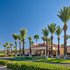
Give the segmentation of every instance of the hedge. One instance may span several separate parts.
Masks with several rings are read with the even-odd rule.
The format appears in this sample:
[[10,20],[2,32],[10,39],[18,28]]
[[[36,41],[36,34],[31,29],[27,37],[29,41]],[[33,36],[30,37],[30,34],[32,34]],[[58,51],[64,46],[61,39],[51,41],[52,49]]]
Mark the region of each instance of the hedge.
[[70,70],[70,68],[69,67],[65,67],[63,66],[50,64],[46,63],[38,62],[31,62],[17,61],[12,61],[4,60],[0,60],[0,64],[5,65],[7,65],[7,69],[8,68],[12,70]]
[[8,65],[6,64],[11,61],[7,60],[0,60],[0,65]]
[[14,70],[70,70],[70,68],[62,66],[61,66],[50,64],[38,62],[9,62],[7,65],[8,68]]
[[5,57],[7,55],[3,54],[0,54],[0,57]]

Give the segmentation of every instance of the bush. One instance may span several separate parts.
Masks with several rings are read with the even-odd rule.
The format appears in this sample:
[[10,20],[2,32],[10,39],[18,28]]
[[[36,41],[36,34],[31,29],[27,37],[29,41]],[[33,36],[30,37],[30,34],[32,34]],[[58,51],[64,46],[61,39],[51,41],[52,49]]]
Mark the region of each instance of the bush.
[[8,65],[6,64],[11,61],[7,60],[0,60],[0,65]]
[[3,54],[0,54],[0,57],[5,57],[7,55]]
[[16,70],[70,70],[70,68],[62,66],[61,66],[50,64],[38,62],[9,62],[8,64],[7,62],[7,66],[9,69]]
[[3,65],[7,65],[7,69],[8,68],[12,70],[70,70],[70,68],[69,67],[65,67],[63,66],[50,64],[39,62],[29,62],[19,61],[21,62],[17,61],[13,61],[5,60],[0,60],[0,64]]

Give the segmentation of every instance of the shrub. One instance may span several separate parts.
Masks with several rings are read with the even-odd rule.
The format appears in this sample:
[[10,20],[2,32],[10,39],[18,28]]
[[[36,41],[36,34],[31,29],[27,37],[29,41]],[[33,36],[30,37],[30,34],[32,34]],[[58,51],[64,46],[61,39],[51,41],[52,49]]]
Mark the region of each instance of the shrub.
[[7,67],[13,70],[70,70],[70,68],[62,66],[61,66],[50,64],[38,62],[9,62],[8,64],[7,62]]
[[70,70],[70,68],[69,67],[65,67],[63,66],[50,64],[46,63],[38,62],[29,62],[19,61],[21,62],[17,61],[13,61],[5,60],[0,60],[0,64],[3,65],[7,65],[7,69],[8,68],[12,70]]
[[0,60],[0,64],[3,65],[8,65],[6,64],[11,61],[8,60]]
[[0,57],[5,57],[7,55],[3,54],[0,54]]

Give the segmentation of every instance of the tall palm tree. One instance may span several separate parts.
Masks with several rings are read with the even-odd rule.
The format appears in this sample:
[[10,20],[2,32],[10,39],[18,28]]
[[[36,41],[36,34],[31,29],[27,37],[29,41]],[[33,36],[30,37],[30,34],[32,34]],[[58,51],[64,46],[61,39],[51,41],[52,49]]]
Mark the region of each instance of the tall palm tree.
[[15,48],[16,46],[15,52],[16,57],[17,55],[17,43],[18,35],[17,34],[13,34],[12,36],[15,41]]
[[58,60],[60,57],[60,48],[59,50],[60,44],[60,35],[62,31],[63,30],[59,27],[61,26],[57,26],[55,34],[59,37],[57,38],[58,40]]
[[48,50],[47,39],[49,32],[47,28],[45,26],[45,29],[42,29],[42,33],[44,37],[42,38],[46,41],[46,45],[45,54],[45,58],[48,58]]
[[22,29],[21,28],[20,33],[22,39],[23,47],[22,52],[24,57],[24,51],[25,39],[27,34],[27,30],[26,29]]
[[32,45],[32,37],[30,36],[28,37],[29,43],[29,51],[30,49],[29,57],[32,57],[31,47]]
[[20,34],[18,35],[19,45],[19,54],[21,55],[22,52],[21,47],[21,41],[22,39]]
[[39,35],[37,33],[35,36],[34,34],[34,39],[36,39],[36,45],[37,43],[38,38],[39,40]]
[[63,7],[63,9],[60,9],[60,10],[57,16],[61,19],[64,24],[63,28],[64,32],[64,59],[66,59],[67,53],[67,44],[66,37],[67,25],[68,20],[70,20],[70,7]]
[[56,28],[56,24],[54,23],[50,23],[52,24],[48,25],[48,29],[51,34],[51,58],[53,58],[53,45],[52,47],[53,43],[53,35],[55,32]]

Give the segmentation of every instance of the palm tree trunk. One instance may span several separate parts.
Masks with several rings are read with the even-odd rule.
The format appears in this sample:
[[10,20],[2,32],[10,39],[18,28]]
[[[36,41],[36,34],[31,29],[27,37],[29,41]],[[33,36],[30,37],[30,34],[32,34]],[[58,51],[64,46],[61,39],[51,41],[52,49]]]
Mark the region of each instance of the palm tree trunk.
[[60,57],[59,58],[60,55],[60,48],[59,50],[60,44],[60,38],[58,36],[58,60]]
[[8,57],[8,48],[6,48],[6,54]]
[[53,58],[53,45],[52,47],[53,43],[53,35],[51,35],[51,58]]
[[30,49],[29,47],[30,51],[30,52],[29,56],[32,57],[31,45],[31,42],[30,45]]
[[36,46],[37,44],[37,38],[36,40]]
[[[48,49],[47,40],[46,41],[46,49],[45,54],[45,58],[48,58]],[[47,37],[45,38],[47,39]]]
[[67,53],[67,42],[66,39],[67,41],[66,36],[67,26],[65,22],[64,27],[64,59],[66,59]]
[[6,52],[6,47],[4,47],[4,55]]
[[12,46],[11,48],[11,55],[12,53]]
[[15,48],[16,46],[15,52],[16,57],[17,55],[17,43],[15,39]]
[[19,41],[19,53],[21,56],[21,41]]
[[64,33],[64,58],[66,59],[67,52],[67,48],[66,37],[66,30]]
[[23,45],[22,52],[24,58],[24,46],[25,42],[23,38]]

